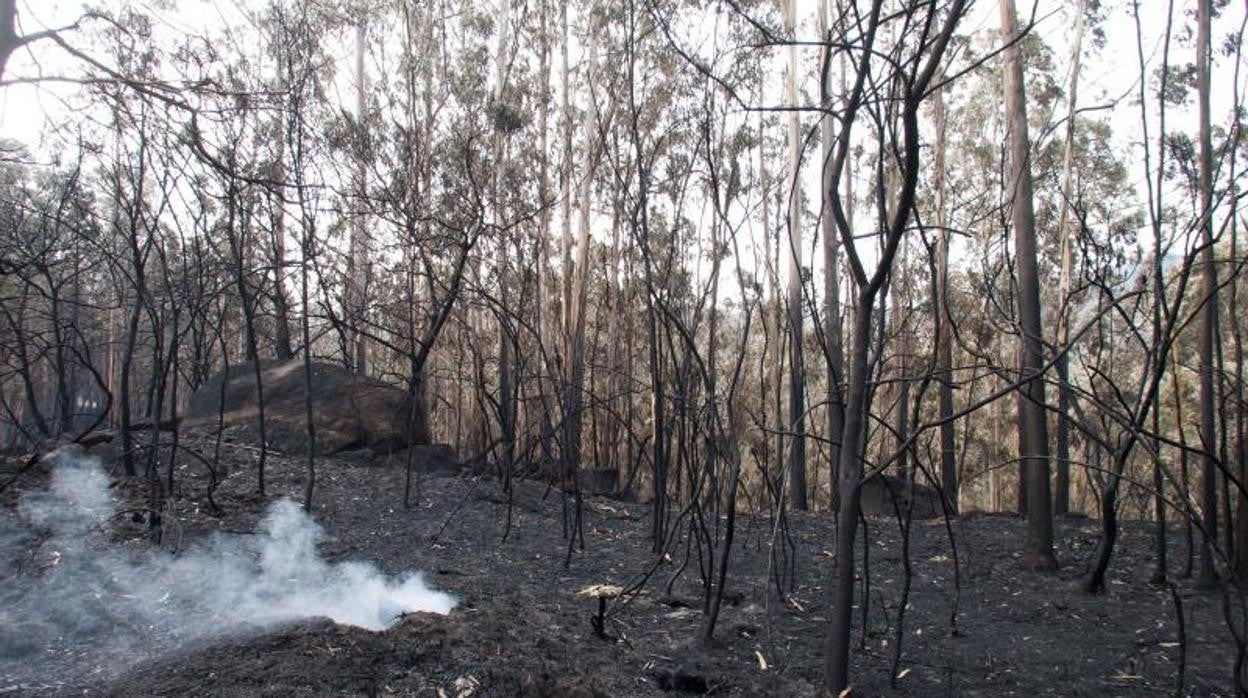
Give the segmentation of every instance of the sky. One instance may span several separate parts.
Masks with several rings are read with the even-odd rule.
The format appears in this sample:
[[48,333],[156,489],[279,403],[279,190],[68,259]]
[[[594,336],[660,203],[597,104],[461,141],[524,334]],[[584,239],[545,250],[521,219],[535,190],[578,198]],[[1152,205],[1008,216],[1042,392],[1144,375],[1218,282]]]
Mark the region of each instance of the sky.
[[[1117,147],[1132,169],[1132,179],[1141,189],[1146,175],[1138,147],[1141,137],[1139,114],[1134,102],[1138,86],[1138,69],[1134,19],[1125,0],[1105,0],[1111,6],[1103,26],[1107,40],[1104,48],[1084,51],[1080,93],[1080,105],[1117,104],[1105,114],[1112,125]],[[76,119],[75,86],[54,80],[31,84],[11,84],[0,87],[0,136],[18,139],[32,146],[38,160],[46,162],[54,158],[55,144],[42,140],[49,126],[62,125]],[[247,0],[114,0],[115,7],[126,6],[145,11],[158,20],[156,30],[170,37],[243,22],[248,13],[264,7],[262,2]],[[1034,16],[1036,30],[1052,48],[1059,74],[1069,74],[1072,0],[1016,0],[1021,21]],[[46,42],[13,55],[5,78],[15,79],[73,74],[76,66],[53,45]],[[83,0],[19,0],[19,22],[22,33],[67,25],[82,13]],[[1165,19],[1165,0],[1140,0],[1146,60],[1156,63]],[[992,38],[999,25],[998,5],[994,0],[972,0],[970,16],[962,23],[961,32]],[[1214,72],[1213,121],[1224,121],[1233,100],[1233,69],[1223,57]],[[331,91],[348,110],[352,110],[351,37],[344,35],[333,50],[343,55],[343,68]],[[1215,46],[1244,21],[1244,3],[1232,3],[1215,25]],[[814,39],[817,0],[801,0],[796,4],[801,38]],[[1171,129],[1195,131],[1195,114],[1191,109],[1172,111],[1168,116]],[[1175,25],[1184,28],[1195,24],[1186,14],[1194,9],[1194,0],[1175,0]],[[811,193],[818,189],[817,166],[807,166],[802,185]],[[1192,48],[1177,44],[1172,48],[1173,60],[1189,61]],[[818,94],[813,76],[807,76],[801,86],[806,95]],[[254,51],[259,62],[261,47],[240,42],[233,51]],[[596,225],[595,235],[605,240],[609,235],[609,225]],[[819,253],[806,264],[821,276]],[[690,214],[708,225],[710,217],[706,212]],[[782,71],[783,52],[777,52],[775,66]],[[779,103],[784,97],[778,92],[766,100]],[[804,60],[813,61],[816,49],[809,48]],[[1061,138],[1059,128],[1050,137]]]
[[[1118,7],[1104,25],[1108,44],[1101,52],[1086,51],[1082,76],[1083,93],[1089,101],[1123,94],[1133,89],[1136,76],[1136,51],[1133,22],[1125,7]],[[75,90],[71,85],[45,83],[38,86],[9,85],[0,89],[0,134],[30,142],[36,141],[46,120],[62,120],[69,117],[63,100]],[[237,23],[248,13],[263,7],[263,2],[249,0],[115,0],[111,4],[145,11],[158,20],[157,30],[170,34],[198,32],[202,28]],[[1018,9],[1021,22],[1030,14],[1036,18],[1035,30],[1049,43],[1063,68],[1069,68],[1070,0],[1020,0]],[[23,33],[67,25],[80,15],[85,4],[80,0],[19,0],[19,22]],[[19,51],[11,61],[7,78],[72,72],[72,63],[46,42],[30,51]],[[1142,0],[1142,20],[1146,37],[1146,51],[1151,57],[1156,53],[1164,18],[1165,0]],[[972,0],[971,15],[962,23],[962,32],[995,32],[999,22],[996,1]],[[800,0],[796,5],[802,33],[814,38],[814,16],[817,0]],[[1233,29],[1243,19],[1241,3],[1234,3],[1220,20],[1214,33],[1222,34]],[[1215,93],[1215,115],[1229,107],[1229,90]],[[1183,14],[1191,0],[1178,0],[1175,23],[1184,23]],[[1118,112],[1138,123],[1134,110],[1121,108]],[[807,92],[813,92],[814,85],[806,85]],[[1109,0],[1121,6],[1124,0]],[[1224,102],[1220,111],[1217,102]]]

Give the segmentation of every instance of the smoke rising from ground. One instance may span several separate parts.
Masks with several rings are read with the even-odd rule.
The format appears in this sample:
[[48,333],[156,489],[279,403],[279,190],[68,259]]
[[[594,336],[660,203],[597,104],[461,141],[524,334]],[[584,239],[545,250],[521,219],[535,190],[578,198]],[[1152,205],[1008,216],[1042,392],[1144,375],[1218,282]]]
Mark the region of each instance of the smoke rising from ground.
[[117,511],[108,478],[97,461],[64,454],[57,458],[48,491],[26,493],[18,505],[18,518],[0,517],[0,689],[91,683],[107,679],[144,660],[182,650],[214,638],[254,633],[297,620],[324,616],[338,623],[374,630],[386,629],[403,613],[414,611],[446,613],[456,604],[451,596],[428,588],[418,572],[388,578],[370,562],[327,563],[316,551],[324,530],[289,499],[272,503],[254,535],[215,536],[176,556],[139,541],[122,544],[106,540],[104,530]]

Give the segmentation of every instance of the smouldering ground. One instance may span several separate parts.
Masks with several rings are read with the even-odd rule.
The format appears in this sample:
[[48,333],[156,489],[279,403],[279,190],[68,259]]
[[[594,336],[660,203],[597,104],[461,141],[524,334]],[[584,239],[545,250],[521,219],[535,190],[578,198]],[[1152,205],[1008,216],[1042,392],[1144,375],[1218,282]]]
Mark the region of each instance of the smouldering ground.
[[[590,624],[594,603],[575,594],[592,583],[624,584],[651,565],[648,506],[598,499],[587,502],[585,547],[565,569],[560,496],[537,483],[519,482],[507,541],[507,504],[493,481],[443,476],[424,479],[418,507],[402,507],[403,469],[380,461],[321,459],[315,516],[329,531],[321,550],[329,560],[368,559],[390,574],[423,569],[431,585],[457,596],[460,605],[448,616],[412,615],[387,632],[374,633],[314,619],[256,637],[236,638],[194,648],[151,648],[154,659],[134,667],[78,667],[39,683],[47,693],[271,695],[661,695],[674,678],[725,695],[817,696],[827,616],[824,585],[831,573],[829,517],[819,513],[792,516],[796,585],[788,603],[777,600],[767,576],[771,530],[761,519],[743,518],[715,644],[701,642],[700,581],[696,548],[669,596],[664,587],[685,555],[684,547],[658,568],[641,595],[612,616],[607,628],[616,641],[599,640]],[[901,578],[901,550],[896,522],[871,522],[869,617],[865,647],[855,642],[853,680],[867,695],[1092,696],[1173,693],[1179,650],[1170,592],[1149,586],[1148,529],[1128,523],[1107,593],[1093,596],[1077,591],[1077,579],[1096,541],[1094,521],[1059,521],[1060,573],[1046,576],[1019,571],[1016,558],[1023,522],[1008,516],[972,516],[954,522],[962,580],[956,635],[950,632],[954,566],[943,522],[915,522],[912,542],[913,586],[905,618],[900,678],[890,687]],[[1217,593],[1194,592],[1185,582],[1180,587],[1187,620],[1187,695],[1229,695],[1233,653]],[[216,493],[225,515],[208,515],[201,476],[191,467],[182,476],[183,535],[190,541],[212,530],[252,530],[266,503],[252,493],[254,450],[228,447],[235,469]],[[303,463],[295,457],[270,459],[270,497],[301,492]],[[121,490],[141,498],[141,486],[121,482]],[[38,472],[19,484],[37,488]]]

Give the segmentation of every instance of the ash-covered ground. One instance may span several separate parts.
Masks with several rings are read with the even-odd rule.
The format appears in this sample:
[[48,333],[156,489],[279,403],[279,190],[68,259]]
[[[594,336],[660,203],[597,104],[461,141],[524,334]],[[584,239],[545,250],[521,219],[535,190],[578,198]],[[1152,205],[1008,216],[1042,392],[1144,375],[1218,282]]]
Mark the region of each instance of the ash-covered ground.
[[[325,530],[312,544],[325,581],[346,562],[375,566],[372,580],[400,586],[417,570],[431,589],[451,595],[457,604],[447,615],[412,613],[381,632],[298,613],[250,624],[196,610],[200,595],[212,595],[218,578],[148,575],[123,581],[140,602],[110,608],[111,616],[78,618],[68,605],[54,624],[15,633],[1,619],[0,691],[44,694],[211,695],[648,696],[680,688],[724,695],[818,696],[828,612],[824,588],[831,575],[831,518],[822,513],[790,516],[795,555],[793,591],[782,601],[768,575],[772,530],[764,518],[742,517],[716,641],[704,642],[698,550],[682,546],[659,564],[639,595],[612,611],[602,640],[591,625],[597,602],[576,593],[591,583],[625,585],[653,566],[648,506],[593,497],[586,502],[585,547],[566,568],[561,495],[540,483],[519,481],[510,502],[494,480],[445,475],[421,479],[413,507],[403,507],[404,471],[395,460],[343,457],[318,459],[318,488],[311,518]],[[1151,570],[1149,528],[1128,523],[1104,595],[1085,595],[1076,584],[1096,541],[1095,521],[1069,519],[1058,522],[1060,573],[1025,573],[1017,565],[1023,522],[1010,516],[964,517],[953,524],[960,565],[960,592],[955,592],[953,555],[943,521],[914,522],[911,549],[913,575],[896,681],[892,680],[903,562],[897,523],[880,520],[870,522],[870,576],[858,590],[869,586],[866,637],[856,627],[853,682],[865,695],[1086,696],[1173,694],[1181,650],[1170,591],[1148,585]],[[256,575],[264,555],[253,539],[271,537],[273,502],[301,495],[304,465],[300,457],[269,457],[269,497],[255,495],[254,447],[226,443],[223,454],[230,471],[214,494],[222,512],[213,512],[206,499],[207,477],[202,465],[189,460],[180,471],[175,521],[166,521],[166,539],[176,530],[182,553],[153,552],[143,523],[124,513],[145,503],[145,482],[107,475],[107,487],[118,515],[83,539],[96,553],[140,560],[140,573],[153,554],[174,561],[212,549],[214,539],[253,541],[233,549]],[[22,502],[54,485],[53,468],[39,465],[1,494],[4,611],[11,618],[15,589],[44,590],[64,560],[51,565],[55,529],[32,519]],[[1219,592],[1198,592],[1179,581],[1186,629],[1185,695],[1231,695],[1234,654]],[[152,632],[149,606],[175,600],[196,619],[179,633]],[[278,583],[249,598],[307,608],[306,587]],[[350,605],[358,590],[346,588],[341,601]],[[956,633],[949,621],[957,600]]]

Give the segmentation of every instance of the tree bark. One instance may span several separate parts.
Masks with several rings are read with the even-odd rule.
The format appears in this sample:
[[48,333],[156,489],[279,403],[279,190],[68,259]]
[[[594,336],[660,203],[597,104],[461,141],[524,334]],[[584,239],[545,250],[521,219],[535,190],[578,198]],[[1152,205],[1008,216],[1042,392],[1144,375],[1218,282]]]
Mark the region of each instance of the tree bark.
[[1218,433],[1216,419],[1216,400],[1214,342],[1218,323],[1217,278],[1213,246],[1212,201],[1212,148],[1210,128],[1211,0],[1198,0],[1197,20],[1198,24],[1196,51],[1199,125],[1198,144],[1198,190],[1202,253],[1202,303],[1198,355],[1200,375],[1200,421],[1202,489],[1201,493],[1202,539],[1197,585],[1205,588],[1216,586],[1218,579],[1214,546],[1217,540],[1217,475]]
[[871,299],[859,294],[856,306],[858,310],[850,337],[851,344],[844,443],[853,447],[843,449],[839,472],[840,507],[837,513],[835,577],[832,593],[833,616],[825,667],[828,688],[834,696],[848,686],[848,680],[851,621],[856,566],[854,555],[855,539],[861,504],[860,492],[863,464],[859,457],[860,445],[863,441],[866,427],[868,352],[872,328]]
[[937,240],[936,255],[936,326],[938,389],[938,416],[940,423],[941,491],[952,514],[959,512],[959,482],[956,458],[955,423],[952,417],[954,410],[952,349],[953,345],[952,324],[948,302],[949,256],[950,233],[948,223],[945,168],[946,164],[946,120],[943,88],[938,88],[933,96],[935,131],[933,158],[935,175]]
[[[833,172],[835,139],[833,117],[826,112],[821,118],[820,128],[821,142],[822,187],[821,234],[823,238],[824,268],[824,305],[825,363],[827,386],[827,428],[829,444],[829,486],[832,511],[837,509],[838,467],[843,436],[845,415],[844,386],[844,356],[841,317],[839,258],[839,236],[835,226],[831,199],[840,193],[832,190],[835,177]],[[822,105],[825,109],[832,109],[831,68],[825,63],[831,60],[831,50],[825,50],[823,73],[821,81]],[[818,23],[821,37],[828,37],[828,10],[826,0],[820,0],[818,10]]]
[[1058,353],[1055,364],[1058,380],[1058,405],[1056,447],[1056,475],[1053,508],[1054,513],[1060,515],[1069,512],[1070,445],[1070,421],[1069,417],[1071,393],[1069,382],[1069,304],[1072,280],[1073,246],[1071,227],[1075,196],[1073,189],[1073,170],[1076,116],[1084,28],[1085,0],[1076,0],[1071,75],[1067,103],[1065,143],[1064,142],[1061,208],[1059,222],[1061,271],[1059,283],[1056,343]]
[[596,31],[592,25],[594,9],[591,2],[586,81],[586,91],[589,102],[589,117],[584,121],[583,144],[586,160],[586,170],[581,180],[578,195],[578,235],[574,267],[565,267],[565,274],[569,279],[570,295],[566,297],[569,303],[565,329],[567,342],[565,352],[566,367],[564,405],[564,472],[575,484],[577,506],[575,531],[579,532],[581,520],[581,493],[579,482],[582,452],[583,400],[585,373],[585,354],[586,312],[591,234],[592,203],[595,178],[602,148],[598,132],[599,114],[594,95],[594,84],[598,54]]
[[[1239,274],[1235,273],[1231,280],[1229,291],[1230,296],[1228,304],[1233,341],[1231,349],[1235,368],[1232,384],[1234,388],[1234,440],[1232,468],[1242,484],[1248,481],[1248,452],[1244,404],[1243,338],[1239,304]],[[1236,487],[1236,500],[1234,564],[1236,577],[1240,582],[1248,581],[1248,497]],[[1232,197],[1230,218],[1231,222],[1230,259],[1239,260],[1238,221],[1238,200]],[[1228,179],[1235,182],[1234,159],[1232,159],[1231,169]]]
[[1045,364],[1035,223],[1022,57],[1019,45],[1016,14],[1013,0],[1000,0],[1002,36],[1009,43],[1005,50],[1005,106],[1009,127],[1012,197],[1012,224],[1014,229],[1019,295],[1021,374],[1026,381],[1020,389],[1018,399],[1019,421],[1020,465],[1024,470],[1028,524],[1024,546],[1024,565],[1035,569],[1054,569],[1057,565],[1052,546],[1053,529],[1049,477],[1049,454],[1045,386],[1041,373]]
[[348,353],[347,362],[349,367],[359,375],[368,375],[369,363],[367,352],[366,333],[360,328],[366,323],[368,282],[370,258],[364,205],[367,195],[367,158],[365,142],[366,138],[367,78],[365,70],[366,20],[361,16],[356,27],[356,59],[355,66],[357,109],[356,116],[359,142],[357,155],[356,194],[359,198],[359,210],[351,230],[347,263],[347,280],[345,316],[347,320]]
[[[509,487],[513,460],[516,418],[514,340],[506,310],[500,307],[498,315],[498,400],[500,435],[499,454],[499,466],[503,474],[503,482]],[[503,0],[499,24],[494,93],[495,108],[501,111],[506,108],[506,66],[509,43],[511,0]],[[498,229],[503,231],[504,205],[502,195],[502,173],[506,170],[507,154],[505,140],[508,136],[500,124],[496,124],[494,133],[493,214]],[[503,234],[498,240],[496,278],[501,293],[508,285],[508,238]]]
[[[789,111],[787,136],[789,165],[787,196],[789,204],[787,225],[788,277],[787,302],[790,344],[789,374],[790,378],[788,428],[792,432],[789,459],[789,489],[793,507],[800,511],[808,508],[805,454],[805,381],[803,355],[802,248],[801,219],[802,197],[800,179],[800,133],[798,112],[794,109]],[[796,75],[799,69],[796,44],[789,44],[789,65],[786,77],[786,101],[792,107],[797,107]],[[789,0],[785,6],[785,34],[794,39],[796,21],[796,0]]]
[[[289,304],[285,289],[286,247],[285,208],[280,196],[270,196],[271,220],[270,262],[273,268],[273,298],[275,321],[274,354],[279,361],[286,361],[294,357],[294,353],[290,331]],[[277,136],[275,150],[274,179],[280,182],[285,180],[285,108],[277,118]]]

